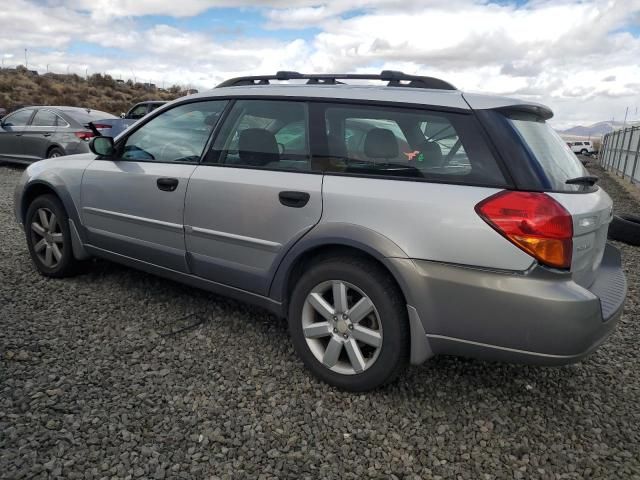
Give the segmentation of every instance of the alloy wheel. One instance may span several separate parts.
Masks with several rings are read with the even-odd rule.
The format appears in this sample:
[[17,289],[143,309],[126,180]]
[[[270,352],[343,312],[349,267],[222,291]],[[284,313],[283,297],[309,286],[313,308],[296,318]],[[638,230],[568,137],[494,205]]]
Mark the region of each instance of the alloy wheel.
[[302,329],[307,345],[317,360],[327,368],[337,373],[351,375],[363,372],[374,364],[380,353],[383,341],[382,325],[374,304],[364,292],[354,285],[340,280],[329,280],[321,283],[311,290],[305,301],[302,314]]
[[61,226],[55,214],[48,208],[43,207],[38,209],[33,217],[31,225],[31,230],[33,250],[40,261],[48,268],[56,268],[62,258],[64,242]]

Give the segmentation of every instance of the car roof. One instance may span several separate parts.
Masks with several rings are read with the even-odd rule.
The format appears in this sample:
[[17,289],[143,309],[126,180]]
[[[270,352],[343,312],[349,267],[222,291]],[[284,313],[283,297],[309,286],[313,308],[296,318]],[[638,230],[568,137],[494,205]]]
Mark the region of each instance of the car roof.
[[458,90],[451,90],[394,86],[358,85],[351,84],[323,85],[291,84],[282,83],[278,84],[235,86],[214,89],[182,98],[191,98],[242,97],[282,97],[324,99],[355,100],[389,102],[424,105],[468,110],[517,108],[534,112],[546,118],[550,118],[553,114],[549,108],[541,104],[508,97],[499,96],[476,93],[469,93]]

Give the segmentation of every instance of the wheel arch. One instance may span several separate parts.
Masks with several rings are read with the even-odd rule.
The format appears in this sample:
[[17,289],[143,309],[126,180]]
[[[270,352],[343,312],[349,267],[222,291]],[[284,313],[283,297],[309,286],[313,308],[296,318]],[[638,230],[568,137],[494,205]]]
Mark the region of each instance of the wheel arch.
[[280,303],[283,316],[287,315],[290,296],[296,281],[302,274],[309,263],[324,256],[337,255],[346,253],[363,257],[379,265],[391,278],[397,286],[406,304],[410,331],[410,364],[420,364],[433,355],[422,323],[414,306],[410,277],[413,273],[413,262],[399,246],[387,237],[370,229],[352,224],[320,224],[293,246],[280,263],[270,289],[270,297]]
[[24,225],[26,221],[26,214],[29,206],[37,197],[48,194],[55,196],[62,204],[69,218],[73,252],[75,257],[79,260],[85,259],[89,257],[84,248],[84,243],[78,228],[81,224],[79,219],[79,215],[71,198],[68,194],[46,181],[39,179],[31,182],[25,186],[22,196],[19,211],[21,223]]
[[392,278],[398,286],[406,301],[408,301],[406,288],[403,287],[403,282],[388,258],[408,258],[406,254],[400,247],[387,237],[370,229],[352,224],[331,223],[333,224],[320,224],[293,246],[282,259],[274,276],[269,292],[270,297],[283,303],[285,313],[287,307],[292,285],[304,270],[304,266],[315,260],[324,256],[337,255],[346,253],[364,257],[381,266]]
[[52,150],[57,149],[61,151],[62,151],[63,155],[65,154],[65,150],[62,146],[58,144],[53,143],[48,146],[48,147],[45,154],[45,158],[48,158]]

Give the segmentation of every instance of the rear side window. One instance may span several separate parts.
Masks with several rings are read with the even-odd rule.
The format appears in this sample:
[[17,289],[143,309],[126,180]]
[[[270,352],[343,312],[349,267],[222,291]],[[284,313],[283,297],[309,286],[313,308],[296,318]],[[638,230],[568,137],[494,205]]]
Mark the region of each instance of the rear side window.
[[49,110],[42,109],[38,110],[32,122],[32,126],[51,127],[64,126],[68,124],[53,112]]
[[232,108],[215,140],[211,154],[206,161],[232,166],[286,170],[306,171],[310,170],[310,161],[309,142],[307,136],[307,127],[308,108],[306,103],[290,101],[252,100],[237,100]]
[[[513,114],[509,116],[509,121],[526,145],[537,164],[539,174],[542,178],[544,188],[555,191],[564,191],[569,192],[585,190],[583,185],[567,185],[565,181],[578,177],[589,175],[585,168],[567,145],[555,131],[544,121],[532,115],[522,114]],[[583,142],[575,142],[573,146],[580,146]]]
[[324,104],[325,133],[327,142],[326,158],[321,167],[325,171],[350,174],[377,175],[388,177],[402,177],[454,183],[465,183],[502,186],[506,184],[503,174],[476,127],[476,120],[470,115],[388,107]]

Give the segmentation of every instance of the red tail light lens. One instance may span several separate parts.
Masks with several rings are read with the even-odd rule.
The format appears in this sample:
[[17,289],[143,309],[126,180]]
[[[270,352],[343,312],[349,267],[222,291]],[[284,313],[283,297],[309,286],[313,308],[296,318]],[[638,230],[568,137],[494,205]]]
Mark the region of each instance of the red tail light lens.
[[74,133],[77,138],[87,141],[94,137],[95,136],[93,132],[91,131],[78,131]]
[[571,267],[573,227],[572,217],[563,206],[545,193],[507,191],[503,191],[484,200],[475,207],[476,212],[492,227],[507,239],[542,263],[552,267],[567,269]]

